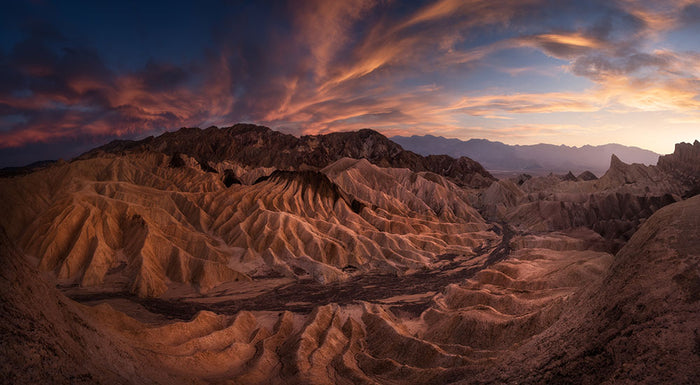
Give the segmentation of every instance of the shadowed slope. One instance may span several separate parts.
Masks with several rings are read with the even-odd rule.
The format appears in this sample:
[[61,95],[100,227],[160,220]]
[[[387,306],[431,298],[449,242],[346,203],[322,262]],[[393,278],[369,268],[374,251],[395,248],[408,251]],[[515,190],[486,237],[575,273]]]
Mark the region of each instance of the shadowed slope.
[[105,384],[128,383],[151,384],[188,383],[185,377],[174,376],[133,346],[133,342],[116,334],[110,333],[99,320],[93,318],[89,309],[66,298],[42,280],[38,272],[27,264],[24,257],[14,247],[0,227],[0,321],[0,377],[3,383],[14,384]]
[[[697,383],[700,378],[700,357],[698,350],[698,331],[700,327],[700,240],[700,196],[662,208],[650,217],[616,256],[610,269],[598,283],[576,296],[563,317],[546,332],[526,344],[499,367],[502,372],[499,377],[526,384],[547,382],[592,384],[611,383],[663,383],[686,384]],[[491,378],[493,372],[481,378]]]

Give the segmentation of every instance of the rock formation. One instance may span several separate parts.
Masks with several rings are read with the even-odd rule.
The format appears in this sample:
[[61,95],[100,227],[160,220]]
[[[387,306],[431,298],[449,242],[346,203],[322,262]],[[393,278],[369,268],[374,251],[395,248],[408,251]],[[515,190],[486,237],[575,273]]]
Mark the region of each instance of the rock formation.
[[483,375],[483,379],[504,378],[524,384],[549,383],[566,383],[573,379],[582,384],[617,383],[694,383],[700,379],[698,348],[698,329],[700,325],[700,277],[698,267],[700,260],[700,238],[696,237],[700,229],[700,196],[662,208],[651,216],[617,255],[609,269],[596,283],[576,294],[567,306],[566,315],[562,317],[547,330],[520,347],[498,366],[496,370]]
[[578,175],[577,179],[584,181],[587,181],[594,180],[598,179],[596,175],[589,171],[585,171]]
[[508,222],[529,231],[542,232],[587,227],[599,233],[608,240],[610,251],[616,251],[629,239],[643,221],[661,207],[693,195],[694,183],[700,175],[695,160],[700,161],[700,146],[680,144],[674,154],[664,156],[660,166],[647,166],[640,164],[627,164],[612,155],[609,170],[600,178],[583,178],[579,181],[552,175],[527,179],[517,178],[509,184],[502,180],[479,193],[479,199],[474,203],[488,219]]
[[178,376],[158,365],[146,354],[134,346],[134,341],[124,336],[123,332],[111,333],[105,321],[91,309],[68,299],[40,278],[39,272],[29,264],[7,236],[2,228],[0,230],[0,322],[0,375],[4,384],[95,384],[128,383],[151,384],[188,383],[188,376]]
[[273,274],[294,277],[309,277],[324,282],[342,280],[348,277],[341,269],[348,265],[358,266],[362,272],[373,271],[398,274],[430,266],[438,255],[446,253],[473,254],[473,250],[495,235],[484,232],[488,226],[477,212],[466,203],[466,194],[454,193],[460,189],[443,177],[430,173],[417,174],[407,169],[381,169],[363,160],[352,164],[342,159],[326,168],[329,176],[317,171],[275,171],[251,185],[236,184],[230,171],[221,182],[219,175],[208,172],[193,164],[172,168],[169,156],[150,153],[136,153],[118,157],[88,158],[34,173],[23,178],[11,178],[2,185],[2,195],[9,197],[0,204],[7,214],[0,222],[18,242],[26,253],[38,259],[41,270],[54,272],[65,285],[76,283],[88,287],[114,283],[114,290],[126,290],[142,296],[160,296],[174,283],[185,283],[200,291],[206,291],[223,282]]
[[675,150],[673,154],[665,155],[659,157],[658,168],[680,180],[685,187],[684,196],[689,197],[700,193],[700,143],[696,139],[693,144],[683,143],[676,144]]

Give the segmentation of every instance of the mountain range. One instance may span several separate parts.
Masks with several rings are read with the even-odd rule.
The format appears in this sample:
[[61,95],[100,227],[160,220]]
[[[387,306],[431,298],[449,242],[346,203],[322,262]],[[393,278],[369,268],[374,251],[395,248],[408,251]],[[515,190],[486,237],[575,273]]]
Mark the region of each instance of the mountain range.
[[465,141],[430,135],[418,136],[395,136],[390,139],[399,144],[404,148],[422,155],[439,154],[445,154],[455,157],[466,156],[478,162],[491,172],[498,175],[509,175],[521,173],[526,173],[534,175],[545,175],[549,173],[564,174],[571,171],[577,175],[585,171],[593,172],[596,176],[600,176],[607,170],[610,157],[614,154],[620,159],[628,163],[639,163],[649,165],[656,164],[659,155],[651,151],[635,147],[624,146],[619,144],[609,144],[596,146],[586,145],[581,147],[559,146],[548,144],[524,145],[512,145],[481,139],[472,139]]

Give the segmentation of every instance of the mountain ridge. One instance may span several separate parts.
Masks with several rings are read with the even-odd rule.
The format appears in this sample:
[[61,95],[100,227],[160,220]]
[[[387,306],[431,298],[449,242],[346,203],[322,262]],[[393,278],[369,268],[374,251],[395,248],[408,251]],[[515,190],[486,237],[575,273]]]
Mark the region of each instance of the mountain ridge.
[[318,170],[344,157],[359,159],[363,158],[380,167],[407,168],[415,172],[428,171],[447,177],[460,185],[476,188],[488,186],[495,178],[478,163],[467,157],[454,158],[447,155],[435,155],[423,156],[407,150],[380,133],[370,129],[346,132],[337,132],[321,135],[309,135],[297,137],[254,124],[237,124],[230,127],[220,128],[213,126],[205,129],[193,128],[184,128],[155,137],[151,136],[139,141],[123,140],[114,141],[85,153],[75,159],[89,159],[106,153],[119,154],[148,151],[160,152],[170,156],[188,155],[196,159],[205,171],[209,166],[209,162],[233,161],[245,166],[256,167],[274,167],[278,169],[301,170],[307,169]]
[[614,154],[628,163],[641,163],[649,165],[656,164],[660,154],[641,148],[613,143],[595,146],[589,145],[579,146],[556,145],[543,143],[532,145],[509,145],[501,142],[484,139],[471,139],[467,141],[439,136],[428,135],[420,136],[414,135],[409,137],[395,136],[389,138],[407,149],[424,155],[429,154],[441,153],[453,156],[467,156],[479,162],[487,169],[493,172],[505,171],[514,172],[523,172],[535,174],[562,173],[573,171],[576,175],[585,171],[590,171],[600,176],[607,170],[610,157]]

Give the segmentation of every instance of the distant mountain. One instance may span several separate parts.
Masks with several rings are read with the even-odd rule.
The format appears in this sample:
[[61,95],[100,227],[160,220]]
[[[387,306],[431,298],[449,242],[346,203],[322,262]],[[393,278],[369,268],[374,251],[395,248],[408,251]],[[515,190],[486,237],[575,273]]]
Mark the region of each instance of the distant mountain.
[[526,145],[509,145],[499,142],[495,142],[483,139],[473,139],[466,141],[429,135],[421,136],[413,136],[409,137],[395,136],[390,139],[401,145],[404,149],[424,155],[437,154],[445,154],[455,157],[466,156],[480,163],[488,170],[493,173],[521,172],[534,174],[563,173],[570,171],[578,174],[584,171],[591,171],[600,177],[608,169],[610,157],[614,154],[623,161],[627,163],[640,163],[648,165],[656,164],[659,154],[644,149],[616,144],[609,144],[597,146],[586,145],[581,147],[559,146],[548,144]]
[[42,160],[31,163],[25,166],[17,167],[10,167],[0,168],[0,178],[24,175],[43,169],[54,164],[59,161],[53,160]]

